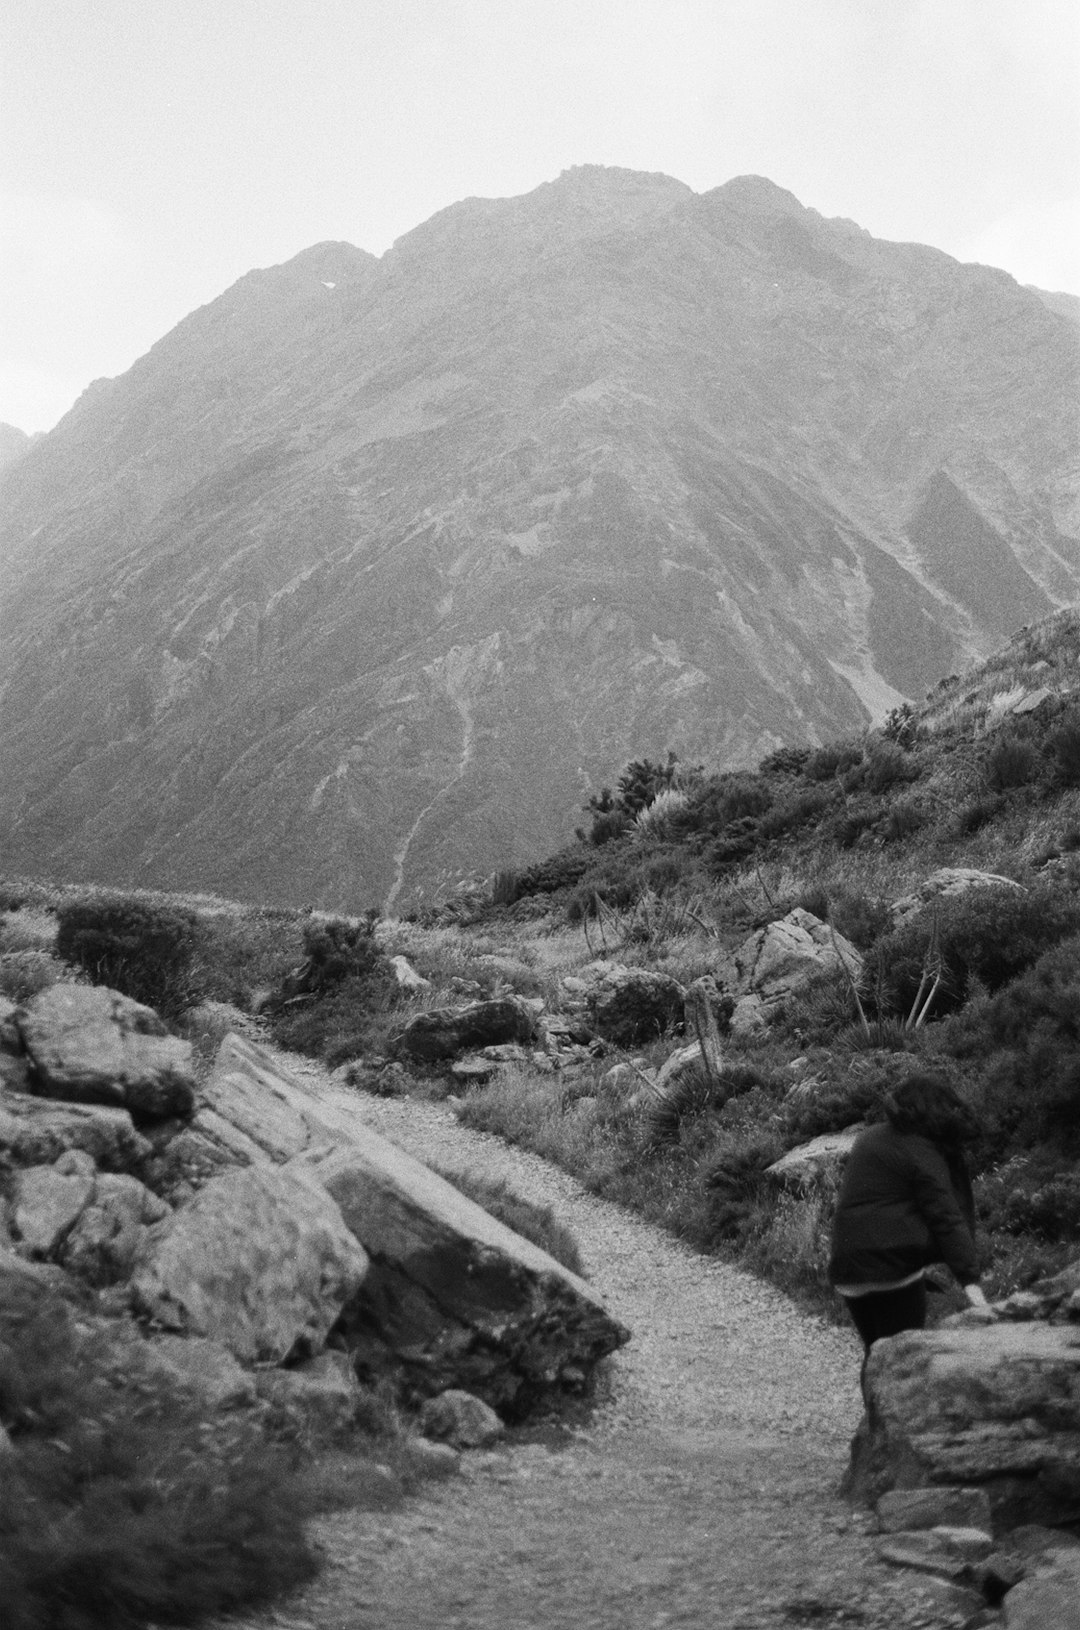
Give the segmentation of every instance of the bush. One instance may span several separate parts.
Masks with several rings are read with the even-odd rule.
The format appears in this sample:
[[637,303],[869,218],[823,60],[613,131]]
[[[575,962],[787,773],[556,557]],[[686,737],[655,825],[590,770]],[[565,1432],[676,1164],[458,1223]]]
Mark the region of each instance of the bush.
[[1042,762],[1041,755],[1031,742],[1016,735],[1006,735],[997,740],[987,752],[984,762],[984,773],[989,787],[994,791],[1000,792],[1025,786],[1038,779]]
[[174,1018],[202,996],[192,972],[198,941],[198,922],[194,912],[150,903],[131,897],[101,895],[64,904],[58,909],[57,955],[86,973],[93,983],[109,986],[156,1010],[165,1018]]
[[593,862],[593,858],[584,848],[574,847],[563,850],[532,866],[527,868],[518,875],[517,884],[518,897],[534,894],[550,894],[572,886],[580,880]]
[[546,1252],[579,1277],[586,1277],[579,1246],[572,1232],[558,1220],[552,1207],[533,1203],[516,1194],[504,1180],[487,1178],[475,1172],[433,1164],[432,1168],[456,1188],[505,1225]]
[[289,976],[266,1008],[275,1040],[291,1050],[322,1058],[331,1068],[361,1054],[369,1044],[372,1020],[386,1009],[396,989],[388,963],[375,938],[375,912],[358,922],[336,917],[311,921],[304,927],[305,962]]
[[241,1416],[207,1426],[192,1401],[131,1366],[140,1343],[119,1354],[105,1334],[81,1335],[63,1303],[37,1298],[15,1317],[9,1304],[0,1331],[0,1417],[13,1441],[0,1484],[0,1590],[6,1630],[89,1630],[92,1625],[134,1629],[149,1620],[180,1624],[280,1593],[314,1574],[316,1562],[304,1534],[305,1503],[294,1465]]
[[871,794],[877,796],[897,785],[917,778],[917,768],[907,753],[895,743],[890,741],[879,741],[870,749],[861,767],[861,778]]
[[842,775],[863,760],[862,744],[840,741],[824,745],[811,754],[804,765],[804,773],[811,781],[826,781]]
[[1080,711],[1074,707],[1061,721],[1051,733],[1047,744],[1053,760],[1055,777],[1059,785],[1066,787],[1080,787]]
[[927,816],[923,809],[912,799],[905,799],[895,804],[890,810],[883,824],[882,833],[885,842],[903,841],[918,831],[926,824]]
[[45,950],[22,950],[0,954],[0,994],[18,1004],[23,1004],[36,994],[63,979],[67,972],[63,964]]
[[[945,978],[933,1011],[938,1015],[961,1004],[976,980],[993,993],[1034,963],[1047,949],[1080,930],[1080,903],[1048,887],[1025,891],[1004,886],[972,888],[961,895],[943,898],[936,908],[938,942]],[[884,1011],[906,1017],[916,996],[933,938],[935,915],[923,912],[911,923],[898,928],[878,942],[867,961],[866,982]]]

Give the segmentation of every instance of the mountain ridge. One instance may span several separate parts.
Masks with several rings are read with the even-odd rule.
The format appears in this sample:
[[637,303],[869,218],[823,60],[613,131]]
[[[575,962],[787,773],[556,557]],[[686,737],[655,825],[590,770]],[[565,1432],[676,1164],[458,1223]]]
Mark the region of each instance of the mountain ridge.
[[[1079,597],[1080,493],[1073,452],[1078,347],[1069,319],[994,269],[966,267],[922,246],[882,244],[848,222],[830,222],[763,178],[742,177],[701,195],[668,178],[586,166],[515,200],[464,200],[412,230],[379,259],[345,244],[318,244],[279,267],[249,274],[169,333],[121,379],[94,389],[4,480],[0,838],[31,869],[48,857],[125,881],[202,882],[227,892],[330,904],[394,898],[464,865],[514,864],[555,847],[585,796],[622,761],[660,747],[748,763],[776,744],[852,729],[999,641],[1010,616],[1036,617]],[[993,557],[1000,582],[972,568]]]

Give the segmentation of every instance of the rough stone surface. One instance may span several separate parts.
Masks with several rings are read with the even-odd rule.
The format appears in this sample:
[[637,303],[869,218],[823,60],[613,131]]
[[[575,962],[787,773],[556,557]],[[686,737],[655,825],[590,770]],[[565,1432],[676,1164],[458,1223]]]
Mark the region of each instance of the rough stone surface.
[[211,1413],[251,1406],[257,1402],[258,1394],[255,1379],[221,1343],[201,1337],[160,1334],[133,1349],[142,1374],[178,1393],[183,1392],[194,1397]]
[[45,1259],[54,1255],[89,1203],[95,1188],[93,1175],[84,1172],[62,1173],[53,1166],[25,1168],[16,1178],[12,1222],[19,1251],[33,1258]]
[[613,966],[590,988],[587,1003],[590,1020],[597,1034],[616,1045],[629,1047],[653,1040],[682,1022],[685,999],[684,987],[671,976],[646,968]]
[[424,1403],[419,1416],[419,1429],[428,1438],[448,1442],[454,1449],[486,1447],[503,1435],[503,1425],[495,1411],[478,1397],[459,1389],[449,1389]]
[[431,981],[417,973],[408,960],[404,955],[396,955],[389,958],[389,963],[397,983],[402,988],[409,991],[417,991],[431,988]]
[[514,996],[473,1002],[462,1007],[447,1007],[428,1010],[415,1015],[391,1043],[392,1050],[399,1055],[430,1063],[442,1062],[468,1050],[476,1050],[495,1044],[515,1042],[532,1042],[537,1036],[537,1016],[527,1004]]
[[1008,1592],[1004,1600],[1004,1619],[1007,1630],[1080,1630],[1080,1552],[1054,1547],[1040,1557],[1032,1572]]
[[366,1127],[355,1143],[312,1158],[312,1167],[372,1259],[372,1270],[358,1298],[348,1337],[362,1363],[373,1371],[403,1368],[413,1390],[427,1395],[458,1385],[476,1393],[497,1408],[521,1411],[547,1388],[580,1386],[599,1359],[626,1341],[628,1333],[609,1316],[588,1285],[536,1246],[511,1231],[442,1178]]
[[1033,1521],[1064,1523],[1080,1519],[1080,1333],[1071,1324],[1002,1323],[907,1333],[875,1345],[866,1372],[868,1423],[853,1444],[850,1484],[853,1492],[873,1499],[893,1488],[910,1488],[933,1484],[979,1485],[987,1492],[997,1526]]
[[225,1344],[241,1361],[282,1361],[294,1354],[317,1353],[343,1308],[356,1296],[367,1269],[367,1258],[332,1201],[305,1169],[267,1170],[252,1167],[212,1178],[192,1202],[150,1232],[131,1280],[136,1307],[166,1328],[208,1336]]
[[985,1560],[993,1549],[993,1540],[989,1533],[982,1529],[939,1526],[934,1528],[892,1533],[882,1538],[878,1545],[878,1554],[883,1561],[941,1575],[947,1578],[960,1578],[974,1565]]
[[20,1092],[0,1091],[0,1157],[6,1156],[16,1166],[51,1164],[68,1149],[85,1149],[100,1170],[122,1171],[136,1168],[151,1152],[151,1146],[137,1130],[127,1109],[51,1101]]
[[881,1531],[889,1532],[928,1529],[943,1525],[969,1527],[989,1530],[992,1519],[989,1500],[984,1489],[973,1487],[944,1487],[943,1486],[892,1490],[882,1495],[876,1503],[875,1509]]
[[101,1288],[127,1278],[133,1269],[145,1229],[170,1215],[170,1208],[135,1177],[125,1174],[101,1174],[94,1183],[92,1197],[63,1243],[59,1256],[62,1265],[88,1283]]
[[766,1175],[780,1186],[795,1190],[809,1189],[824,1178],[839,1173],[862,1126],[855,1126],[836,1133],[824,1134],[790,1151],[766,1168]]
[[857,980],[864,961],[856,947],[811,913],[797,907],[782,918],[756,931],[717,964],[714,977],[737,1000],[731,1022],[733,1030],[746,1029],[763,1023],[819,974],[845,966]]
[[258,1377],[259,1396],[271,1406],[277,1418],[276,1425],[321,1442],[346,1436],[355,1425],[362,1396],[349,1354],[328,1350],[287,1369],[263,1370]]
[[195,1101],[191,1044],[169,1035],[155,1012],[118,992],[99,986],[57,984],[33,996],[17,1020],[30,1063],[33,1090],[45,1097],[126,1107],[138,1119],[150,1120],[189,1114]]

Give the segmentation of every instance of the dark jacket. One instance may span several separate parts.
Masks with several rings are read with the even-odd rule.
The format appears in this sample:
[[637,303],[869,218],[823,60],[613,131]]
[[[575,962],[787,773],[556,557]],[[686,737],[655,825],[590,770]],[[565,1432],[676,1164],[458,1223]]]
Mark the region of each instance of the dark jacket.
[[841,1184],[833,1226],[829,1274],[831,1284],[851,1285],[895,1282],[934,1262],[945,1262],[963,1285],[979,1279],[974,1239],[974,1208],[969,1181],[961,1161],[949,1162],[938,1145],[920,1135],[897,1132],[888,1122],[870,1127],[858,1135],[852,1147]]

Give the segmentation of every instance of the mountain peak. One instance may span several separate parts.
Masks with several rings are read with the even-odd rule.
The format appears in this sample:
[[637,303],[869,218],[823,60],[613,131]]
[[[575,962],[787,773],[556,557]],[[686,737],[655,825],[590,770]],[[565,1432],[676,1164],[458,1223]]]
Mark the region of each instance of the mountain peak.
[[711,199],[725,201],[748,213],[788,214],[802,217],[812,213],[790,192],[763,176],[749,174],[735,177],[704,195]]

